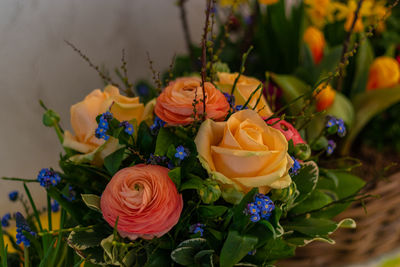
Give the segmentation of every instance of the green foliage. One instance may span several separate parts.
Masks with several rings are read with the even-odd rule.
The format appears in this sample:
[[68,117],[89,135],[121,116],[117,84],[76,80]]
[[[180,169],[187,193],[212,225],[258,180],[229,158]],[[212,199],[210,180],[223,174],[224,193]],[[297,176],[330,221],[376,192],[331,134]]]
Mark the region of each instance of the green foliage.
[[220,267],[230,267],[241,261],[248,253],[254,249],[258,241],[258,238],[253,236],[241,235],[236,231],[229,231],[227,238],[221,251],[220,260]]
[[375,116],[384,110],[391,106],[400,101],[400,85],[392,88],[381,89],[370,91],[360,94],[355,97],[353,101],[354,107],[356,111],[355,118],[355,122],[351,130],[347,136],[343,148],[342,152],[346,154],[348,153],[350,149],[353,142],[360,132],[369,121]]
[[125,152],[125,148],[122,148],[118,150],[107,156],[104,160],[104,165],[107,170],[111,176],[115,174],[119,169],[123,160]]
[[82,199],[87,206],[92,209],[96,211],[101,212],[100,203],[101,198],[99,196],[92,194],[81,194]]

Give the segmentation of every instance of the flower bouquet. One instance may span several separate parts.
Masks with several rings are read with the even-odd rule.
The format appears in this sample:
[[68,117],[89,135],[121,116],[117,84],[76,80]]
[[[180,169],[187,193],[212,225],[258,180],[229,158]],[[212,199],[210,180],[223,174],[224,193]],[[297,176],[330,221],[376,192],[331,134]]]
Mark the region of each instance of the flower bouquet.
[[[349,218],[337,222],[331,219],[344,211],[352,201],[364,198],[359,192],[364,185],[363,181],[350,173],[351,167],[337,161],[329,161],[323,155],[332,153],[333,144],[309,144],[292,124],[284,106],[278,114],[272,112],[263,94],[263,85],[258,79],[243,76],[244,66],[239,73],[220,72],[208,40],[212,18],[212,2],[208,1],[202,47],[200,76],[176,77],[171,73],[165,86],[157,79],[156,98],[143,103],[143,99],[135,96],[140,90],[134,90],[126,75],[120,75],[126,87],[123,95],[110,78],[104,90],[94,90],[80,102],[71,106],[71,124],[73,131],[62,130],[58,114],[41,103],[45,110],[42,123],[54,128],[64,148],[57,169],[45,168],[39,171],[36,179],[2,178],[24,182],[25,194],[14,192],[9,199],[23,202],[27,213],[6,214],[1,221],[4,231],[0,229],[1,266],[81,266],[115,265],[120,266],[271,266],[278,260],[293,256],[297,247],[304,246],[313,241],[334,242],[329,236],[340,227],[353,228],[356,222]],[[37,208],[26,184],[38,182],[47,193],[48,205],[44,212]],[[321,135],[345,135],[345,126],[342,120],[331,117]],[[127,73],[125,61],[118,74]],[[14,220],[17,227],[11,227]]]

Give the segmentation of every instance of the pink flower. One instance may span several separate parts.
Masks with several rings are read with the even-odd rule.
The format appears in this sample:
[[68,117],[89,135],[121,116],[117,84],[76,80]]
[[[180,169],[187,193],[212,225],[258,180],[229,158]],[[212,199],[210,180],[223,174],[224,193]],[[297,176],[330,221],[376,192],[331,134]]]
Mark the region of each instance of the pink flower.
[[161,236],[168,232],[179,220],[183,205],[182,196],[178,193],[174,184],[168,175],[169,169],[161,166],[140,164],[135,166],[122,169],[113,176],[102,195],[101,200],[101,209],[105,220],[113,227],[118,217],[117,230],[122,237],[127,237],[133,240],[139,237],[146,239],[150,239]]
[[267,120],[267,124],[276,129],[277,129],[282,132],[282,133],[285,137],[287,141],[292,140],[294,145],[296,145],[299,143],[305,143],[298,131],[293,127],[293,125],[284,120],[280,120],[278,123],[279,118],[275,118]]

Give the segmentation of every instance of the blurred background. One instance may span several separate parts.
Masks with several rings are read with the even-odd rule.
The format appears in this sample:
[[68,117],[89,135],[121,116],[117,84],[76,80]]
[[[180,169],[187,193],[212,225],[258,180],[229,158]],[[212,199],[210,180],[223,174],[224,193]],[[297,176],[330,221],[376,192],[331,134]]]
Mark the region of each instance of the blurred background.
[[[56,169],[61,148],[54,130],[42,125],[43,110],[37,101],[41,99],[47,106],[60,114],[62,127],[69,129],[69,106],[82,100],[88,93],[97,88],[101,88],[103,84],[98,75],[64,40],[71,42],[83,52],[96,64],[111,70],[121,65],[121,50],[125,49],[131,83],[140,78],[152,79],[146,54],[148,51],[154,63],[154,68],[161,71],[168,68],[175,53],[185,52],[185,47],[178,9],[173,0],[93,0],[89,1],[73,0],[52,1],[48,0],[1,0],[0,5],[0,94],[0,176],[34,179],[41,168],[52,167]],[[195,42],[200,41],[203,19],[204,1],[188,1],[187,8],[192,36]],[[12,190],[24,191],[20,183],[0,180],[0,214],[20,210],[19,204],[9,202],[8,193]],[[36,184],[29,184],[40,209],[45,203],[45,191]]]

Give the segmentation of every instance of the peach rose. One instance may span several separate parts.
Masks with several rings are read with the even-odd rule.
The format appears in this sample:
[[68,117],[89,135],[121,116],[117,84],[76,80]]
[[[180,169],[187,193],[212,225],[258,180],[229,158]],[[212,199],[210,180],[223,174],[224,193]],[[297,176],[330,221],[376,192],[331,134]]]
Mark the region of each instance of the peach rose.
[[306,30],[303,37],[304,41],[308,46],[312,54],[313,58],[315,64],[319,64],[321,61],[323,57],[325,45],[325,39],[323,34],[318,28],[311,26],[306,29]]
[[[241,75],[236,85],[234,93],[235,100],[237,105],[244,105],[250,96],[253,91],[257,89],[257,88],[262,82],[254,78]],[[271,110],[264,97],[262,88],[252,97],[249,103],[248,107],[253,109],[261,93],[261,98],[255,109],[261,116],[268,117],[272,115]],[[217,73],[218,79],[217,86],[224,92],[230,94],[234,82],[238,75],[238,73],[228,73],[220,72]]]
[[73,149],[82,153],[88,153],[95,150],[104,143],[104,140],[95,137],[95,130],[97,127],[96,117],[100,114],[106,112],[112,104],[111,111],[114,117],[120,121],[136,119],[139,124],[148,112],[145,112],[145,108],[143,104],[139,102],[139,98],[137,97],[132,98],[120,95],[119,89],[110,85],[104,89],[104,92],[98,89],[93,91],[80,102],[71,106],[70,110],[71,116],[71,125],[75,134],[74,136],[70,131],[65,131],[63,146]]
[[387,88],[392,87],[400,83],[400,65],[394,58],[383,56],[375,59],[371,65],[369,71],[369,75],[367,85],[367,90],[374,90],[380,88]]
[[[201,101],[203,98],[202,88],[200,79],[196,77],[187,77],[183,78],[179,78],[169,83],[169,84],[158,97],[156,103],[155,112],[158,117],[170,125],[184,125],[189,124],[194,121],[193,114],[193,104],[196,97],[198,103],[196,106],[197,115],[200,116],[203,114],[203,104]],[[216,120],[223,120],[229,111],[229,104],[224,96],[220,91],[216,89],[212,83],[206,82],[205,84],[206,100],[206,117]]]
[[237,193],[245,193],[255,187],[258,187],[260,193],[267,193],[271,188],[278,189],[288,187],[291,183],[291,178],[288,173],[293,163],[293,161],[287,152],[288,148],[288,144],[283,134],[278,130],[268,126],[260,116],[254,111],[249,109],[234,113],[226,122],[215,122],[211,120],[206,120],[201,126],[195,140],[199,158],[204,168],[210,173],[211,177],[219,182],[221,186],[223,196],[228,202],[237,203],[240,199],[242,195]]
[[113,228],[118,217],[117,230],[121,236],[134,240],[139,237],[146,239],[151,239],[155,237],[160,237],[172,229],[172,228],[179,220],[183,205],[182,196],[178,193],[174,184],[168,175],[169,169],[156,165],[150,165],[140,164],[135,166],[122,169],[113,176],[102,195],[100,205],[104,218]]

